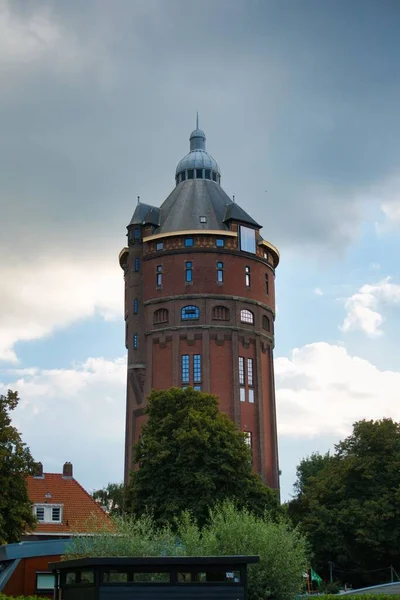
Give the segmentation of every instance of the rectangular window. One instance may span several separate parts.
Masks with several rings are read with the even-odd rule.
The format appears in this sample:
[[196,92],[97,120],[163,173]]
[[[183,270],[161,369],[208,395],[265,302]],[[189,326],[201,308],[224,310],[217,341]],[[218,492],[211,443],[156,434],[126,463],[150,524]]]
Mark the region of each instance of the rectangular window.
[[43,522],[45,520],[44,517],[44,507],[36,507],[36,517],[39,522]]
[[189,169],[187,172],[187,178],[189,179],[193,179],[194,177],[194,169]]
[[52,521],[55,522],[60,522],[61,520],[61,508],[59,507],[52,507]]
[[241,387],[240,390],[240,400],[241,402],[245,402],[245,388]]
[[250,388],[248,390],[248,399],[249,403],[254,403],[254,389]]
[[254,229],[243,226],[240,226],[240,249],[243,251],[255,254],[256,252],[256,239],[255,235],[256,233]]
[[139,335],[135,334],[133,336],[133,348],[136,349],[138,348],[138,336]]
[[245,283],[246,287],[250,287],[250,266],[246,266],[245,269]]
[[238,361],[239,371],[239,383],[240,385],[244,385],[245,384],[244,367],[244,359],[243,357],[239,357],[239,363]]
[[182,355],[181,358],[181,375],[182,383],[189,383],[190,379],[190,372],[189,355]]
[[135,272],[139,272],[140,264],[139,258],[137,256],[135,259]]
[[156,250],[159,251],[163,250],[164,246],[164,243],[162,242],[158,242],[156,245]]
[[140,229],[138,228],[137,227],[134,231],[134,238],[135,242],[141,241],[140,240],[141,235],[140,233]]
[[193,379],[194,383],[198,383],[201,382],[201,354],[197,354],[193,356]]
[[196,178],[202,179],[203,177],[203,170],[201,169],[196,169]]
[[36,572],[36,592],[49,592],[54,590],[55,578],[52,572],[48,572],[44,573]]
[[245,431],[244,433],[243,431],[245,438],[245,442],[247,446],[251,449],[252,447],[252,433],[250,432]]
[[192,262],[185,262],[185,281],[188,282],[192,282]]
[[185,242],[184,243],[185,247],[192,247],[194,245],[194,241],[193,238],[185,238]]
[[162,265],[158,265],[156,268],[156,287],[159,288],[162,286],[163,276],[163,267]]
[[269,277],[267,273],[265,275],[265,292],[268,297],[269,294]]
[[211,170],[207,169],[205,171],[205,179],[211,179]]
[[136,298],[134,301],[133,308],[133,312],[134,314],[138,314],[138,301]]
[[196,385],[192,388],[196,391],[201,391],[201,387],[200,385]]
[[217,262],[217,282],[222,283],[224,279],[223,262]]
[[247,382],[249,386],[253,386],[253,359],[249,358],[247,360],[247,377],[248,381]]
[[207,222],[207,220],[206,216],[200,216],[200,223],[204,223],[203,224]]
[[217,239],[216,242],[216,246],[219,247],[224,247],[224,239]]

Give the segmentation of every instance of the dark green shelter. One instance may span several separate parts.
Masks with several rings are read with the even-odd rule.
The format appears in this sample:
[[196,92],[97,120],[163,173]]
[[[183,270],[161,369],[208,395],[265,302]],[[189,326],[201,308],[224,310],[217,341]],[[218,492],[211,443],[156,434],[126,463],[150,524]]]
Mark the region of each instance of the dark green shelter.
[[260,561],[258,556],[220,556],[216,557],[133,557],[87,558],[50,563],[49,567],[55,575],[55,599],[62,600],[247,600],[247,565]]

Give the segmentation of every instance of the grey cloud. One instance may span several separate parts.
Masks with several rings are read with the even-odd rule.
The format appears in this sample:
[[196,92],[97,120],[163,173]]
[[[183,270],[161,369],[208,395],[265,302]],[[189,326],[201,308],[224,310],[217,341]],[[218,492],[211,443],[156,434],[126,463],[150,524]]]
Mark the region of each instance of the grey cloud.
[[398,5],[391,2],[322,3],[314,1],[251,2],[206,0],[200,5],[179,0],[135,2],[122,0],[93,2],[47,2],[9,4],[15,17],[26,23],[35,11],[42,11],[53,21],[79,68],[67,71],[49,54],[27,64],[10,64],[6,74],[12,91],[0,98],[2,113],[0,200],[6,225],[2,246],[36,239],[39,248],[57,239],[60,246],[86,246],[94,252],[99,239],[122,240],[138,193],[145,201],[160,204],[172,188],[175,165],[186,152],[196,109],[208,137],[208,149],[221,164],[224,188],[265,224],[265,236],[282,247],[306,243],[323,247],[349,243],[363,218],[362,191],[378,180],[388,177],[397,169],[400,150],[397,110],[400,95],[397,77],[399,43],[397,33]]

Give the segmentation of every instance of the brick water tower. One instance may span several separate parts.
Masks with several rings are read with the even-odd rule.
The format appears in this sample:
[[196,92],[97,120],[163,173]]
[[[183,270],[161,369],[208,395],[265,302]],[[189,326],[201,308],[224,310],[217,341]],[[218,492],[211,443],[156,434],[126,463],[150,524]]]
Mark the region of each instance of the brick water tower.
[[197,125],[190,137],[190,152],[178,163],[175,176],[175,187],[160,207],[138,202],[128,228],[128,246],[121,251],[119,261],[124,272],[125,296],[126,346],[128,352],[125,460],[125,481],[132,467],[132,446],[137,439],[145,419],[146,400],[152,389],[189,386],[218,396],[221,409],[245,432],[252,451],[254,469],[270,487],[279,488],[279,480],[273,360],[275,303],[274,279],[279,259],[278,250],[260,235],[261,225],[227,195],[221,186],[221,174],[218,164],[205,148],[206,135]]

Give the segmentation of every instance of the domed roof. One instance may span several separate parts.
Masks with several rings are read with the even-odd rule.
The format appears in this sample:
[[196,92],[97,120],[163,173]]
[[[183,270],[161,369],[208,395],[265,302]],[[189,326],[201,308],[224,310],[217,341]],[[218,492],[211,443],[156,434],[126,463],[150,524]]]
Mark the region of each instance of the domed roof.
[[186,155],[178,164],[176,170],[176,174],[188,169],[203,168],[212,170],[220,174],[219,166],[214,158],[204,150],[193,150]]
[[178,164],[176,170],[176,175],[179,173],[188,169],[210,169],[220,175],[219,167],[215,159],[205,151],[205,145],[206,137],[204,132],[198,128],[198,116],[197,114],[196,125],[196,129],[191,134],[189,139],[190,141],[190,151]]

